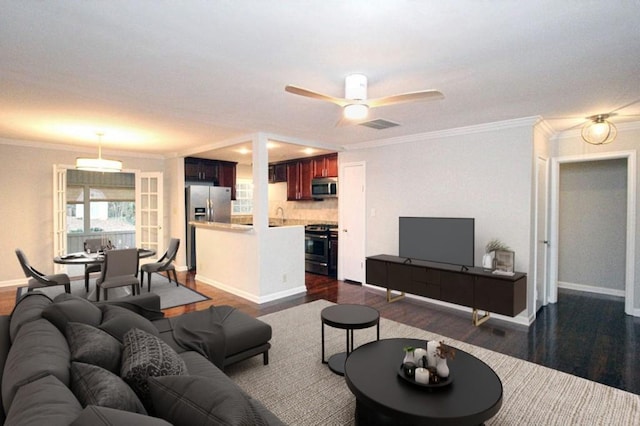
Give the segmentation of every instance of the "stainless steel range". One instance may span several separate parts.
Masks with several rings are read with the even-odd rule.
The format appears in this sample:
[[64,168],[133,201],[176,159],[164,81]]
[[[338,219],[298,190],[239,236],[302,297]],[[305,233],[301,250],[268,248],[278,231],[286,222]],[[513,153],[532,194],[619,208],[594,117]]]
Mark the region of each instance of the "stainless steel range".
[[337,238],[331,238],[331,230],[336,228],[336,225],[324,224],[315,224],[305,226],[305,270],[308,272],[325,275],[334,275],[337,270],[335,263],[337,258]]

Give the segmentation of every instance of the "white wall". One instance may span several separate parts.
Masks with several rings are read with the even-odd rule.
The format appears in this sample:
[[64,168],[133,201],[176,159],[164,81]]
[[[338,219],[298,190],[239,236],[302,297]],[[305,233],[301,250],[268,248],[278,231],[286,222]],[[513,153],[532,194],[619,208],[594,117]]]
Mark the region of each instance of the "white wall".
[[[0,171],[0,216],[3,222],[0,249],[0,284],[13,285],[25,282],[25,278],[14,252],[16,248],[22,248],[32,265],[43,273],[53,273],[53,225],[52,212],[53,164],[74,165],[76,157],[86,154],[87,151],[48,149],[40,144],[0,139],[0,157],[2,164]],[[164,160],[156,158],[140,158],[109,154],[110,157],[121,159],[125,169],[138,169],[142,171],[164,171]],[[165,192],[171,190],[171,185],[167,184],[165,175]],[[165,196],[165,212],[168,212],[167,201]],[[165,216],[165,229],[170,229]]]
[[[475,263],[480,266],[485,244],[492,238],[499,238],[515,250],[516,270],[530,273],[530,250],[532,203],[532,187],[533,121],[513,126],[487,126],[486,130],[463,132],[401,143],[378,146],[340,153],[340,162],[365,161],[367,169],[366,184],[367,234],[366,255],[398,254],[398,216],[475,217]],[[528,279],[529,294],[534,283]],[[529,307],[523,315],[529,315]]]

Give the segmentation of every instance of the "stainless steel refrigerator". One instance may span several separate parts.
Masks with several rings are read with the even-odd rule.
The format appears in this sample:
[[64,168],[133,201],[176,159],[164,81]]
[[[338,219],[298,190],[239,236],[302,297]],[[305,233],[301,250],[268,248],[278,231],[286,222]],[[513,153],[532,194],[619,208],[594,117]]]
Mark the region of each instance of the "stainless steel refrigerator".
[[191,271],[196,268],[196,248],[195,227],[188,223],[193,221],[230,223],[231,213],[231,188],[203,185],[191,185],[186,188],[185,200],[186,202],[186,216],[187,224],[186,228],[187,232],[186,238],[187,246],[187,265]]

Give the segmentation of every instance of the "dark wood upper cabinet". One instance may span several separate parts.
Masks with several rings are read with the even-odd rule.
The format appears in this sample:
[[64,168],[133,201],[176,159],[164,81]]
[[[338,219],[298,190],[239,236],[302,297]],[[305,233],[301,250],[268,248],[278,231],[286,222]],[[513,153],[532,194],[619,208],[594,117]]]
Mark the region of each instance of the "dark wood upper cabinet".
[[194,157],[184,157],[185,181],[186,184],[205,184],[228,187],[231,187],[231,199],[236,200],[236,167],[237,163],[225,161],[206,159]]
[[311,191],[312,170],[313,166],[311,159],[303,159],[287,163],[287,198],[289,201],[312,200]]
[[319,178],[322,177],[338,177],[338,155],[336,154],[324,155],[326,156],[315,157],[312,159],[313,163],[313,177]]
[[287,163],[275,163],[269,165],[269,183],[273,183],[286,182],[287,180]]

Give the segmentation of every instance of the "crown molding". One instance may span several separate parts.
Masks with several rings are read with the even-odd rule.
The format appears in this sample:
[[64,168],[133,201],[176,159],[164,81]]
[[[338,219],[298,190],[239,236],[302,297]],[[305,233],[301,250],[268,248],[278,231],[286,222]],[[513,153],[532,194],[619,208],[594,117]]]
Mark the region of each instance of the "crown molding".
[[[97,146],[68,145],[64,144],[51,143],[34,141],[3,138],[0,138],[0,145],[9,145],[33,148],[54,150],[61,151],[69,151],[77,153],[90,153],[97,154]],[[102,153],[111,156],[134,158],[157,159],[163,160],[171,157],[163,155],[125,151],[109,150],[102,148]]]

